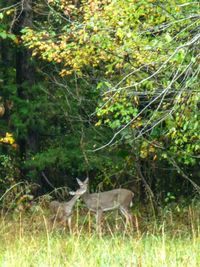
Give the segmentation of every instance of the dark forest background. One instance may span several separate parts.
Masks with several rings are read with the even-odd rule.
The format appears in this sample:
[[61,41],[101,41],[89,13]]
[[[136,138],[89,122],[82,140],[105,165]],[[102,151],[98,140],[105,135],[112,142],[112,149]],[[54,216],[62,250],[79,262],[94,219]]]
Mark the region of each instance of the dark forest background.
[[[17,184],[24,188],[23,195],[25,199],[39,196],[61,187],[76,189],[76,177],[83,179],[90,177],[90,191],[105,190],[120,187],[128,188],[135,192],[135,198],[142,203],[150,200],[154,203],[164,203],[183,201],[187,202],[199,196],[200,162],[200,99],[199,76],[199,54],[200,26],[199,3],[194,1],[172,1],[30,1],[0,0],[0,177],[0,194],[2,195]],[[14,194],[17,199],[18,190]]]

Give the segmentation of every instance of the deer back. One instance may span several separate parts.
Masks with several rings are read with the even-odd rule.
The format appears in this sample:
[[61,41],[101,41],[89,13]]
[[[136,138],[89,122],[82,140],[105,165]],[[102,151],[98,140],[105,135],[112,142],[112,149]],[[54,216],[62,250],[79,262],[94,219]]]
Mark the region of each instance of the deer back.
[[134,196],[133,192],[129,190],[125,189],[116,189],[112,190],[103,192],[88,194],[90,193],[85,193],[82,197],[84,201],[88,208],[94,211],[98,210],[96,209],[101,209],[105,211],[107,210],[111,210],[117,208],[121,206],[127,208],[131,206],[133,196]]

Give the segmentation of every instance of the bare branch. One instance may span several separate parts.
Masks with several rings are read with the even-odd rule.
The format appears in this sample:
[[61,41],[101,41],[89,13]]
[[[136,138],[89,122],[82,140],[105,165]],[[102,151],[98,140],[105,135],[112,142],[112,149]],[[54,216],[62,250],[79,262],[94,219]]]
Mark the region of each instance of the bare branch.
[[[178,74],[178,70],[169,85],[163,90],[142,109],[139,113],[126,124],[119,130],[115,133],[108,143],[100,147],[93,150],[91,151],[95,152],[100,150],[110,145],[120,133],[130,125],[140,116],[144,113],[144,111],[159,99],[161,98],[161,99],[157,108],[157,110],[159,109],[162,103],[164,98],[169,90],[173,84],[189,67],[192,63],[189,63],[185,70]],[[143,79],[139,82],[135,83],[130,86],[127,86],[110,90],[108,91],[111,92],[117,91],[118,92],[122,90],[128,89],[140,85],[146,81],[156,76],[162,69],[166,67],[166,66],[174,56],[178,53],[180,49],[188,47],[198,42],[200,38],[200,33],[198,33],[190,40],[184,44],[177,47],[174,51],[161,65],[155,72],[146,78]],[[163,121],[163,118],[160,120],[154,125],[158,125],[159,122]],[[143,133],[143,132],[142,130],[139,135],[140,137]],[[149,122],[153,119],[151,118],[150,117]],[[111,98],[107,101],[108,103],[111,99]],[[164,116],[165,119],[167,117],[165,116]],[[101,109],[103,106],[99,108]],[[145,129],[146,127],[142,128]]]

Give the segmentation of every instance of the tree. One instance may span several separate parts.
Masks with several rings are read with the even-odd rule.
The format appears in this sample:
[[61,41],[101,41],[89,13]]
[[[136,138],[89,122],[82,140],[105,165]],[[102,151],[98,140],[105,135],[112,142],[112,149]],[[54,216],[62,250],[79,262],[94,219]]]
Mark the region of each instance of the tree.
[[[156,165],[160,168],[168,162],[174,166],[179,162],[191,174],[193,166],[198,165],[199,143],[199,88],[198,84],[199,66],[198,62],[200,36],[198,31],[200,18],[196,8],[198,3],[194,1],[157,1],[153,0],[137,1],[122,0],[110,1],[87,0],[81,1],[56,1],[50,0],[34,6],[33,11],[49,15],[45,18],[37,17],[34,27],[27,27],[23,29],[23,42],[32,52],[33,57],[45,61],[60,74],[60,77],[51,76],[53,80],[64,88],[66,84],[70,84],[67,95],[76,93],[76,100],[85,108],[81,108],[76,104],[76,113],[83,123],[77,125],[83,136],[87,135],[88,124],[95,125],[99,132],[103,134],[103,138],[99,138],[97,143],[94,137],[92,145],[90,139],[86,137],[85,149],[93,147],[93,153],[106,148],[116,154],[116,152],[122,155],[123,165],[135,170],[142,179],[144,173],[143,166]],[[89,99],[93,106],[88,106],[83,98]],[[85,114],[93,113],[89,120]],[[96,106],[96,110],[92,113],[92,108]],[[108,128],[110,133],[105,134]],[[105,137],[109,138],[105,143]],[[135,164],[136,160],[141,164]],[[155,178],[155,182],[159,181]]]

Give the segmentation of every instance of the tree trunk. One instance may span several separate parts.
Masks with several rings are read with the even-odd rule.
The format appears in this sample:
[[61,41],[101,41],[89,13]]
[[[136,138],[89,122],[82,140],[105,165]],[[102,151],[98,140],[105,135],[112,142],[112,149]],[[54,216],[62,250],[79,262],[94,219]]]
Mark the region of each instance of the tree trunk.
[[[30,100],[31,94],[29,94],[31,88],[35,83],[35,70],[33,64],[31,64],[31,51],[26,49],[25,47],[19,46],[16,51],[16,76],[17,90],[17,94],[19,98],[26,101]],[[20,41],[21,38],[21,30],[26,27],[32,27],[33,16],[32,5],[32,0],[23,0],[22,6],[18,9],[16,13],[16,17],[15,21],[13,25],[13,31],[17,36]],[[32,128],[31,130],[31,125],[29,125],[28,134],[27,138],[19,136],[18,141],[20,152],[21,159],[26,160],[27,158],[27,152],[28,150],[32,151],[36,151],[37,147],[37,134]],[[24,169],[22,172],[25,176]]]

